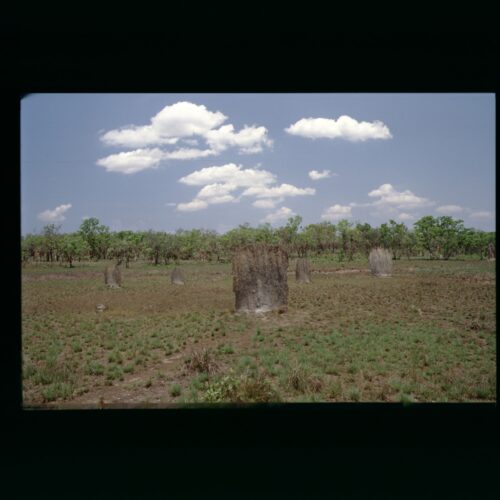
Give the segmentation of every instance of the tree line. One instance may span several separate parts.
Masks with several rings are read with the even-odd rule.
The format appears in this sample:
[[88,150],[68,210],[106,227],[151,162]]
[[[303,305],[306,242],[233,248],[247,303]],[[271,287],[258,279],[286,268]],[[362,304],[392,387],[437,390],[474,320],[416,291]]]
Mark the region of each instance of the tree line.
[[28,234],[21,237],[22,262],[54,262],[67,263],[72,268],[75,261],[115,259],[128,267],[131,261],[147,260],[156,265],[180,260],[229,261],[234,250],[242,245],[261,242],[282,245],[291,256],[332,255],[340,261],[353,259],[358,255],[367,256],[374,247],[384,247],[391,251],[394,259],[418,257],[446,260],[458,256],[475,256],[481,259],[487,257],[495,243],[495,232],[487,232],[465,227],[462,220],[446,216],[424,216],[416,222],[412,231],[404,224],[392,220],[377,227],[364,223],[353,223],[345,219],[337,223],[325,222],[302,226],[302,217],[296,216],[288,219],[285,226],[274,228],[268,223],[253,227],[246,223],[221,235],[215,231],[202,229],[184,230],[180,229],[173,233],[158,231],[121,231],[113,232],[96,218],[89,218],[83,221],[77,232],[61,234],[59,225],[47,224],[39,234]]

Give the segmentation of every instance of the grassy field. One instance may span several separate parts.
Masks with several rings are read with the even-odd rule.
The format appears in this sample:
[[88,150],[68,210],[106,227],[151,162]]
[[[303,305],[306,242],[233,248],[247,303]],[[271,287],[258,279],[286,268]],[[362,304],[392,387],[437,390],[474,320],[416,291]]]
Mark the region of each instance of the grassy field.
[[[71,269],[56,265],[30,264],[22,269],[23,398],[25,406],[89,407],[233,401],[330,402],[479,402],[496,401],[496,314],[495,261],[396,261],[392,278],[375,278],[369,274],[367,261],[356,261],[343,265],[335,261],[312,258],[312,284],[296,284],[291,260],[289,271],[289,312],[269,313],[258,315],[235,314],[230,264],[184,262],[185,286],[171,285],[169,277],[172,266],[154,266],[138,262],[123,270],[123,289],[106,289],[102,273],[105,263],[82,263]],[[107,306],[103,313],[96,310],[98,303]]]

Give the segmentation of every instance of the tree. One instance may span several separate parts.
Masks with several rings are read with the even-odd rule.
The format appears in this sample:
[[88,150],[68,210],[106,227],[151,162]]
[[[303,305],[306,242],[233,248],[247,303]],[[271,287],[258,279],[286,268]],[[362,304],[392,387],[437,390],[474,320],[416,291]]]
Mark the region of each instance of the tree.
[[458,252],[462,241],[466,235],[462,220],[456,220],[449,216],[443,216],[435,218],[432,216],[426,216],[415,222],[415,233],[420,244],[429,252],[430,258],[434,258],[439,256],[447,260]]
[[57,252],[59,248],[59,244],[60,236],[59,232],[61,225],[49,224],[42,229],[44,251],[46,258],[46,262],[52,262],[57,259]]
[[339,254],[339,261],[341,261],[347,256],[350,261],[353,257],[353,244],[352,223],[345,219],[343,219],[338,222],[336,227],[338,235],[339,235],[341,250]]
[[90,250],[90,257],[95,259],[106,258],[111,239],[108,226],[100,225],[98,218],[88,218],[83,221],[79,228],[79,232],[88,245]]
[[425,216],[414,223],[416,237],[420,245],[428,252],[431,259],[434,258],[439,246],[439,232],[438,221],[432,216]]
[[449,216],[442,216],[437,218],[438,236],[438,247],[443,258],[447,260],[451,257],[456,254],[459,248],[460,238],[461,233],[464,231],[463,220],[455,220]]
[[62,255],[65,261],[69,263],[70,268],[74,267],[73,264],[74,259],[80,258],[88,252],[89,248],[86,242],[79,233],[70,233],[62,236],[61,241],[61,246],[60,246]]
[[302,216],[297,215],[289,218],[286,225],[278,229],[277,232],[280,242],[284,247],[288,251],[294,250],[297,242],[298,232],[299,234],[300,225],[302,222]]

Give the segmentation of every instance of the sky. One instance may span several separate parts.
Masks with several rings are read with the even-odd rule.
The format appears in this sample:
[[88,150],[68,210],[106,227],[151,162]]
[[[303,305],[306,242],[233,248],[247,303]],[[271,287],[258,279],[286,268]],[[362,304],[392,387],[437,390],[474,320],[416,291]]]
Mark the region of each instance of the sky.
[[75,232],[85,218],[94,217],[114,231],[129,230],[169,231],[197,228],[212,229],[222,233],[243,223],[283,225],[290,216],[301,215],[304,225],[326,221],[366,222],[376,227],[392,218],[411,227],[422,215],[448,215],[463,220],[467,227],[495,231],[495,94],[412,94],[252,93],[156,94],[29,94],[21,102],[21,234],[39,233],[46,224],[59,224],[62,232]]

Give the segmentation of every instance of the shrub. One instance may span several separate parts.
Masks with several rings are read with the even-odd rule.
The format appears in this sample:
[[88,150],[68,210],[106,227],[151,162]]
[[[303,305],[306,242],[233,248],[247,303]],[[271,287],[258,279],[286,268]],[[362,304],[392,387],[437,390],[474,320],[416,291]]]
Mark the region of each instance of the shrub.
[[182,391],[182,389],[180,385],[178,384],[173,384],[170,389],[170,393],[172,397],[176,397],[180,395]]
[[188,359],[185,360],[185,363],[189,371],[203,373],[211,374],[216,372],[218,368],[218,364],[215,359],[213,352],[209,349],[206,348],[199,351],[193,351]]
[[59,398],[64,399],[70,398],[73,393],[73,385],[69,383],[61,382],[57,382],[49,385],[43,389],[42,394],[44,401],[53,401]]
[[392,254],[387,250],[383,248],[375,248],[370,252],[369,259],[370,269],[372,274],[379,277],[386,277],[392,275]]
[[225,376],[221,379],[209,385],[203,397],[203,401],[213,403],[220,402],[243,403],[250,403],[279,401],[279,396],[270,383],[261,373],[254,375],[248,374],[237,376],[233,374]]

